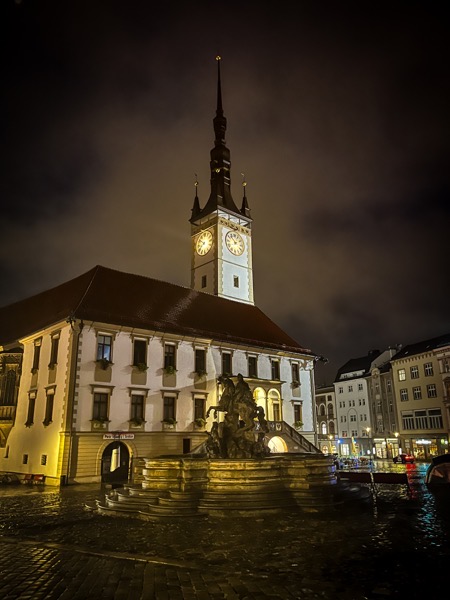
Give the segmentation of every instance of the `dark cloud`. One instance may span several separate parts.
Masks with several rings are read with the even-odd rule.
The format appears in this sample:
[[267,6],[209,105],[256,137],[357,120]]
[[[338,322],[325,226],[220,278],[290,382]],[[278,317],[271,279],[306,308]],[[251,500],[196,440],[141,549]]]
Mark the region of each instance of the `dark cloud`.
[[279,2],[276,6],[258,2],[151,2],[24,0],[20,3],[6,0],[3,5],[7,52],[4,76],[0,243],[0,304],[5,304],[67,280],[99,264],[190,286],[190,214],[194,193],[194,173],[198,173],[201,204],[209,195],[209,151],[212,146],[216,87],[215,54],[221,52],[225,116],[228,120],[227,141],[232,156],[232,188],[235,201],[241,200],[241,172],[245,172],[248,196],[254,220],[254,270],[256,303],[301,343],[331,359],[321,376],[330,378],[348,358],[365,354],[370,349],[435,336],[449,330],[447,261],[449,168],[447,19],[443,3]]

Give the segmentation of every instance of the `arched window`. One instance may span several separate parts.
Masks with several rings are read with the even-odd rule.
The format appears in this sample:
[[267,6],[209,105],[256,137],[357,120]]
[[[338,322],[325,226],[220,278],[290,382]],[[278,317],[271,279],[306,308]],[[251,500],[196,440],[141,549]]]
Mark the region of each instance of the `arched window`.
[[325,421],[324,420],[321,424],[321,433],[324,435],[328,434],[327,433],[327,425]]
[[268,420],[275,421],[282,421],[280,396],[279,392],[275,389],[271,389],[268,393]]
[[3,378],[3,381],[0,380],[0,405],[8,405],[10,406],[15,404],[16,375],[16,373],[14,370],[10,369]]

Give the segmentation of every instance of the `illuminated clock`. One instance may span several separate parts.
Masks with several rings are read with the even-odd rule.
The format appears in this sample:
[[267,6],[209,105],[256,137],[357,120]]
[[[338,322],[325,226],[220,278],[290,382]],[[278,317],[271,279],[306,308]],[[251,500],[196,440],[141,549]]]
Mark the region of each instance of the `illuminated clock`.
[[196,250],[198,254],[202,256],[208,253],[212,246],[213,237],[211,231],[205,231],[200,233],[196,241]]
[[225,239],[228,250],[233,254],[237,256],[242,255],[245,247],[243,238],[235,231],[230,231],[232,232],[228,232]]

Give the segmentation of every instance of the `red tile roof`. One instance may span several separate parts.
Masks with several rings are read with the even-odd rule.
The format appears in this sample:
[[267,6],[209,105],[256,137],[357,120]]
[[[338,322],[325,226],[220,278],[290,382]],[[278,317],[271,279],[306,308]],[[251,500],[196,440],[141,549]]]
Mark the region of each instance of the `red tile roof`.
[[20,338],[34,333],[54,323],[72,317],[115,325],[183,335],[209,338],[219,342],[227,342],[315,355],[312,351],[301,346],[265,315],[261,310],[254,306],[218,297],[180,286],[145,277],[96,266],[85,274],[44,292],[0,309],[0,344],[10,343]]

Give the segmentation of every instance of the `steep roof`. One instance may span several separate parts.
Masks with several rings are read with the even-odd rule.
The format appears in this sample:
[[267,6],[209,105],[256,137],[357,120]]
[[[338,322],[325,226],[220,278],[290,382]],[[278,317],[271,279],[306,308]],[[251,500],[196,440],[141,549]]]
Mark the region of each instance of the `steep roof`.
[[52,324],[71,317],[121,326],[192,336],[209,338],[219,341],[297,352],[316,356],[312,351],[303,347],[281,329],[260,310],[254,306],[225,299],[180,286],[141,276],[122,272],[99,266],[69,281],[39,294],[0,309],[0,344],[9,343],[36,332]]
[[353,377],[348,377],[342,378],[343,374],[356,373],[363,373],[359,375],[355,375],[355,377],[360,377],[368,374],[372,363],[380,354],[380,350],[372,350],[366,356],[351,359],[340,368],[337,373],[335,380],[335,382],[352,379]]
[[410,356],[425,353],[433,350],[441,346],[450,345],[450,332],[437,337],[426,340],[421,341],[410,344],[404,347],[397,353],[393,356],[392,360],[401,359]]

